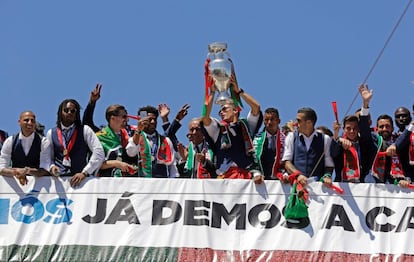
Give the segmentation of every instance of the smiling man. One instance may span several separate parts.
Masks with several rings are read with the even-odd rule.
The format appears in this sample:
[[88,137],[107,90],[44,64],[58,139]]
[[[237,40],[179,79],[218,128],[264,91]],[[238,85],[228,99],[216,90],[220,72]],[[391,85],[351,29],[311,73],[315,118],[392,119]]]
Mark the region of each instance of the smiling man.
[[[373,142],[369,125],[368,116],[360,116],[360,118],[354,115],[349,115],[344,118],[343,123],[343,133],[342,138],[338,136],[341,125],[335,122],[334,125],[334,134],[330,149],[331,155],[334,161],[336,174],[335,181],[340,182],[352,182],[356,183],[360,182],[364,182],[365,177],[369,172],[372,162],[369,161],[369,155],[375,154],[375,148],[371,146]],[[366,150],[371,148],[370,154],[364,153],[362,149]]]
[[0,175],[13,176],[17,178],[22,186],[23,185],[27,184],[27,175],[41,176],[49,174],[44,168],[48,168],[47,154],[45,154],[45,151],[47,143],[35,132],[36,128],[36,119],[35,114],[31,111],[25,111],[21,113],[18,121],[20,128],[20,132],[6,139],[2,148],[0,156]]
[[158,133],[156,129],[157,127],[158,110],[152,106],[147,106],[139,109],[138,114],[141,118],[138,123],[137,129],[132,137],[130,138],[126,149],[128,156],[133,157],[138,156],[138,175],[141,177],[168,178],[174,178],[179,176],[174,155],[174,149],[171,139]]
[[97,135],[104,149],[105,155],[105,160],[98,175],[105,177],[113,177],[132,176],[137,174],[133,164],[136,159],[129,158],[125,150],[127,143],[128,145],[129,136],[126,128],[128,115],[124,106],[117,104],[109,106],[106,110],[105,117],[107,121],[108,125],[98,132]]

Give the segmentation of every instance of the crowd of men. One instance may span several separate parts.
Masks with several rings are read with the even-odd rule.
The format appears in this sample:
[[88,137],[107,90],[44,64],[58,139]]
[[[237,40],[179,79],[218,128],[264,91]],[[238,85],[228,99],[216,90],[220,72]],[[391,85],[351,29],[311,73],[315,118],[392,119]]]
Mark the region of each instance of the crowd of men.
[[[23,185],[28,184],[27,176],[70,176],[70,185],[77,188],[87,176],[112,177],[181,178],[204,179],[250,179],[258,185],[268,180],[279,180],[283,183],[298,183],[304,187],[311,176],[329,187],[333,181],[358,183],[369,182],[394,184],[403,187],[409,186],[414,176],[414,127],[409,109],[402,107],[396,109],[394,117],[398,130],[394,133],[393,118],[385,114],[378,117],[373,129],[368,106],[374,93],[362,84],[358,89],[363,102],[361,108],[353,115],[345,116],[342,123],[335,121],[331,132],[329,128],[316,126],[318,114],[311,108],[300,108],[297,112],[295,123],[281,127],[278,110],[274,108],[261,109],[259,103],[249,94],[239,87],[234,75],[230,81],[232,97],[220,104],[219,120],[211,116],[216,92],[215,84],[211,85],[206,101],[205,111],[202,116],[189,120],[187,142],[179,141],[176,135],[190,107],[187,103],[178,112],[173,121],[169,121],[170,108],[165,104],[141,107],[136,116],[128,115],[126,108],[118,104],[109,105],[105,112],[106,126],[96,127],[93,118],[96,104],[100,97],[102,85],[98,84],[91,92],[89,102],[81,119],[80,104],[75,99],[66,99],[58,106],[56,126],[44,133],[42,127],[36,120],[35,112],[23,111],[19,118],[20,132],[7,137],[7,132],[0,131],[0,175],[14,177]],[[246,118],[240,116],[240,103],[241,99],[249,108]],[[139,123],[135,126],[128,125],[128,118],[135,118]],[[157,130],[158,117],[162,120],[162,133]]]

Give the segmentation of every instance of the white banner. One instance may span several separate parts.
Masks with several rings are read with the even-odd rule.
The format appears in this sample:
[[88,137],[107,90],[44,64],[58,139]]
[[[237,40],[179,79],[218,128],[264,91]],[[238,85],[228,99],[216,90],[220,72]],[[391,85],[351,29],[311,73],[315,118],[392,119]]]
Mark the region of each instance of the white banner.
[[207,248],[217,250],[247,251],[252,250],[273,251],[277,250],[341,252],[355,254],[375,254],[414,255],[414,246],[410,242],[414,235],[414,192],[409,189],[402,189],[394,185],[372,184],[337,184],[346,191],[342,196],[316,181],[308,186],[310,192],[308,205],[310,223],[289,229],[281,212],[289,197],[290,187],[277,181],[268,181],[259,186],[248,180],[199,180],[177,179],[113,178],[92,178],[85,180],[79,188],[71,188],[67,178],[31,178],[27,186],[20,186],[16,179],[2,177],[0,183],[0,246],[22,245],[57,245],[116,246],[191,248]]

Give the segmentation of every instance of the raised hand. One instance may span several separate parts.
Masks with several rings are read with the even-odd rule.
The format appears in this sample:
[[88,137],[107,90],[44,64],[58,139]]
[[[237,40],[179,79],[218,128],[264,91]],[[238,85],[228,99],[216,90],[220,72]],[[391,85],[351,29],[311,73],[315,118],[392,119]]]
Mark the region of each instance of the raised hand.
[[363,98],[364,107],[366,107],[367,108],[371,99],[373,95],[373,91],[372,89],[370,90],[369,91],[367,83],[364,87],[364,84],[362,84],[359,86],[359,90],[362,100]]
[[100,93],[102,86],[102,84],[97,83],[95,88],[91,91],[90,98],[90,103],[96,103],[97,99],[98,101],[100,97]]
[[180,121],[188,114],[188,110],[190,107],[189,103],[182,106],[182,107],[177,114],[176,117],[177,120]]
[[352,142],[349,140],[345,138],[340,138],[339,141],[340,141],[342,146],[344,150],[348,150],[352,145]]
[[177,151],[181,157],[183,161],[186,161],[188,157],[188,150],[182,143],[178,143],[177,146]]
[[160,104],[158,105],[158,109],[160,116],[160,118],[164,121],[162,122],[166,122],[168,121],[168,117],[170,112],[170,109],[168,105],[166,104]]
[[198,162],[202,163],[203,165],[206,159],[206,157],[207,149],[204,148],[201,153],[196,153],[196,156],[195,156]]

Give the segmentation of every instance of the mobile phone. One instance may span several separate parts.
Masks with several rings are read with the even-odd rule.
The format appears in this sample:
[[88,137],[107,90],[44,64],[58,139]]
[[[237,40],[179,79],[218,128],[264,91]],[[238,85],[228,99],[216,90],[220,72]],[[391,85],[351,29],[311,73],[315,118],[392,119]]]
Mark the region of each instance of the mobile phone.
[[141,119],[147,117],[147,111],[141,111],[139,114],[139,115]]

